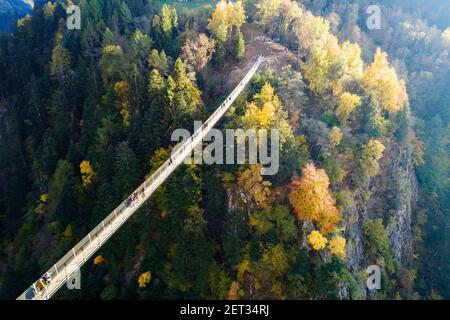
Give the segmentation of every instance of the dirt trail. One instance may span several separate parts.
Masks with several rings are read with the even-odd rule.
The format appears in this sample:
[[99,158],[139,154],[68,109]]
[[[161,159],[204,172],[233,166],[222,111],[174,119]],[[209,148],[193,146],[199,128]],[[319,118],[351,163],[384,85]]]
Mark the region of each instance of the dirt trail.
[[246,37],[246,53],[244,58],[238,63],[233,64],[239,68],[238,71],[234,66],[230,72],[228,85],[231,85],[238,81],[247,70],[239,70],[243,68],[249,68],[258,55],[262,55],[267,59],[261,67],[260,72],[263,72],[270,68],[275,72],[279,71],[284,67],[288,65],[295,65],[299,63],[299,59],[290,51],[284,46],[276,42],[254,27],[247,26],[242,29]]
[[209,66],[203,75],[206,83],[217,88],[222,88],[218,91],[225,91],[235,86],[249,70],[259,55],[263,55],[265,59],[258,72],[263,73],[270,68],[275,74],[284,67],[290,65],[295,66],[299,64],[300,60],[290,51],[287,48],[271,39],[256,27],[247,25],[243,27],[242,31],[245,36],[246,46],[246,52],[244,57],[238,63],[232,59],[227,60],[223,69],[219,71]]

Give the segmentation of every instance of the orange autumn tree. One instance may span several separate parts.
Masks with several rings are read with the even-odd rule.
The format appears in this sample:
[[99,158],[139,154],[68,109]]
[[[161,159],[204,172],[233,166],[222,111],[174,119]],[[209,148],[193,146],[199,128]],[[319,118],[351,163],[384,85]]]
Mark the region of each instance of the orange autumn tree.
[[302,170],[302,176],[294,178],[290,186],[289,200],[296,213],[299,220],[310,220],[317,224],[322,234],[326,235],[335,230],[337,224],[340,218],[339,212],[336,207],[336,201],[329,192],[329,179],[324,169],[316,169],[313,163],[307,163]]

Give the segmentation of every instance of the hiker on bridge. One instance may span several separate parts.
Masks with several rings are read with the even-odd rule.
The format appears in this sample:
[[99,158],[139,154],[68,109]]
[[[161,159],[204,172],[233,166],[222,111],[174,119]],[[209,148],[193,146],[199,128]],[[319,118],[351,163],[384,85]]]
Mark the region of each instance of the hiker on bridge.
[[46,285],[50,284],[51,278],[50,274],[47,271],[43,276],[42,278]]
[[40,278],[37,282],[37,287],[39,291],[43,291],[41,290],[45,289],[46,285],[44,282],[42,278]]

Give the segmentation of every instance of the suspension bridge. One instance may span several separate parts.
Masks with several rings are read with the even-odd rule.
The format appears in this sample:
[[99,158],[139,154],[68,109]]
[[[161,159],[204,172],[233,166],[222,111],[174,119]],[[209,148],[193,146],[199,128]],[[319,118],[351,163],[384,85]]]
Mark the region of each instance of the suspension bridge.
[[24,292],[16,300],[48,300],[68,281],[77,273],[85,262],[92,257],[92,256],[150,197],[153,193],[192,152],[195,148],[224,115],[251,79],[263,61],[263,56],[259,56],[256,61],[246,75],[225,100],[214,112],[203,125],[195,131],[191,138],[184,141],[164,164],[159,167],[153,174],[132,193],[132,195],[138,195],[131,205],[125,200],[90,232],[44,274],[51,276],[42,290],[37,289],[39,280],[34,283]]

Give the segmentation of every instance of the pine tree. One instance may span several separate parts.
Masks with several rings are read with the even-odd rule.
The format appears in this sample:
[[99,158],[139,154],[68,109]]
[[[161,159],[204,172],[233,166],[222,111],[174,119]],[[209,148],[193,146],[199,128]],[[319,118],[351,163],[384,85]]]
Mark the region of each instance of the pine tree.
[[234,46],[233,51],[233,55],[236,60],[239,60],[244,57],[245,53],[245,41],[243,35],[241,31],[238,31],[235,35]]
[[107,27],[103,35],[102,47],[105,47],[109,45],[115,45],[117,41],[117,36]]
[[169,65],[171,61],[169,59],[166,54],[164,50],[162,50],[160,54],[157,49],[153,49],[150,55],[147,60],[149,65],[152,69],[157,69],[161,75],[165,77],[169,75]]
[[71,133],[72,133],[71,126],[71,119],[74,115],[69,108],[69,103],[65,95],[62,91],[57,90],[53,94],[51,98],[50,116],[51,120],[52,130],[53,134],[56,141],[56,148],[58,153],[60,157],[64,157],[67,151],[69,146],[68,141],[70,141]]
[[48,187],[48,216],[59,220],[62,226],[66,226],[70,223],[72,223],[76,213],[76,202],[75,181],[74,170],[72,164],[65,160],[59,160]]
[[148,85],[149,107],[144,112],[144,116],[140,141],[140,145],[144,155],[144,159],[149,159],[156,149],[162,146],[165,129],[163,119],[164,121],[165,91],[165,87],[166,87],[164,79],[158,71],[157,69],[153,69],[150,74]]
[[395,133],[396,138],[405,146],[409,146],[409,142],[410,124],[410,110],[409,106],[405,105],[398,114],[397,119],[397,129]]
[[218,42],[216,46],[216,50],[213,56],[212,60],[214,64],[214,65],[217,69],[221,69],[224,67],[226,54],[226,50],[224,44],[220,42]]
[[362,125],[366,133],[371,137],[377,137],[381,136],[384,132],[386,122],[384,118],[382,109],[378,102],[374,96],[370,95],[365,98],[363,102],[363,110]]
[[192,122],[197,116],[201,116],[204,112],[204,106],[201,97],[201,92],[188,76],[184,64],[180,58],[178,58],[175,63],[173,72],[167,81],[167,97],[169,104],[169,108],[167,108],[166,121],[175,127],[180,127],[189,128],[193,126]]
[[129,147],[127,142],[122,142],[117,146],[115,155],[114,156],[114,175],[112,179],[112,183],[114,187],[118,199],[122,199],[128,195],[132,192],[138,183],[140,174],[139,167],[137,159],[133,150]]

